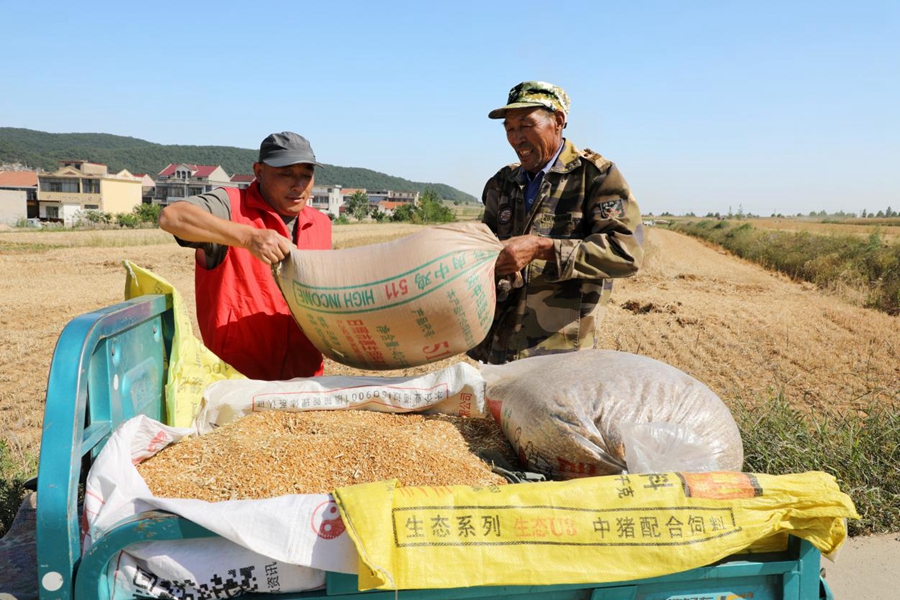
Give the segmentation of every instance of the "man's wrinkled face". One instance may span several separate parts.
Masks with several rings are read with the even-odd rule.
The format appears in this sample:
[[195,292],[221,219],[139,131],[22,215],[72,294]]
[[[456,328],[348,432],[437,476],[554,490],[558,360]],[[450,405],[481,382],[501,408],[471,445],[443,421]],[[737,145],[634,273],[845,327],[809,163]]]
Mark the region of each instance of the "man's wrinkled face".
[[264,163],[256,162],[254,166],[254,172],[259,184],[261,196],[281,215],[288,217],[295,217],[303,210],[311,196],[314,183],[314,165],[301,163],[282,167],[273,167]]
[[507,111],[503,122],[508,141],[516,153],[525,170],[533,174],[541,170],[547,162],[553,158],[562,141],[562,130],[565,123],[565,115],[560,112],[553,112],[540,108],[529,108],[525,107]]

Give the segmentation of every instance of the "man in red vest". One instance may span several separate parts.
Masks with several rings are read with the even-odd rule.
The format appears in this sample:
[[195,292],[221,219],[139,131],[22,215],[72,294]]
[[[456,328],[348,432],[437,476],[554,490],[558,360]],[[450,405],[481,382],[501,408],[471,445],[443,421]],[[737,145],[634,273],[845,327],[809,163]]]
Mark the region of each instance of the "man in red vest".
[[307,205],[313,189],[316,160],[309,142],[297,133],[282,132],[269,135],[260,145],[259,160],[253,166],[255,180],[247,189],[221,188],[171,204],[160,213],[159,226],[174,236],[180,245],[196,249],[195,278],[197,316],[203,341],[208,348],[243,374],[252,379],[277,380],[322,375],[323,357],[307,338],[294,320],[271,272],[271,266],[288,255],[292,247],[308,250],[331,249],[331,221],[326,215]]

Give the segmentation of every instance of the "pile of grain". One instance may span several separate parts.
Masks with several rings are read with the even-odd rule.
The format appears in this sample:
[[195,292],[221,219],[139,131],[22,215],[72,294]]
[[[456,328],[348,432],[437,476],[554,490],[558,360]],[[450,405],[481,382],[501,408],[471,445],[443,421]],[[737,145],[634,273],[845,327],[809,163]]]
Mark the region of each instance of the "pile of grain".
[[485,449],[515,459],[498,425],[492,419],[469,419],[445,416],[399,415],[362,411],[320,411],[298,412],[265,411],[247,416],[201,437],[188,438],[163,450],[137,467],[153,493],[159,497],[199,499],[209,501],[265,498],[288,494],[329,493],[339,487],[396,478],[404,485],[498,485],[506,482],[475,454]]

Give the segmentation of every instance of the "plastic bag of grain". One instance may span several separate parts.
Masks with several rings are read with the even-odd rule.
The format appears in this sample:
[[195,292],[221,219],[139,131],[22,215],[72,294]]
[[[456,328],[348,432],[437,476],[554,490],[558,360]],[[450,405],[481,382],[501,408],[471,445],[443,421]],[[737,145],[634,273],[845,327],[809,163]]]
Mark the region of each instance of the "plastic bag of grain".
[[539,472],[553,479],[564,479],[629,472],[710,471],[740,471],[743,463],[743,449],[739,430],[730,412],[718,396],[702,383],[674,367],[647,357],[608,350],[587,350],[527,358],[503,365],[480,365],[486,384],[486,398],[489,410],[498,420],[526,469]]
[[478,369],[464,362],[459,362],[442,369],[419,375],[403,377],[335,376],[296,379],[283,381],[241,380],[226,380],[213,383],[206,388],[194,426],[200,435],[252,413],[275,410],[299,412],[309,410],[365,410],[396,413],[435,413],[473,417],[487,417],[484,398],[484,381]]
[[339,363],[358,368],[382,370],[422,365],[450,357],[473,348],[484,339],[492,323],[495,303],[494,262],[502,246],[491,231],[482,223],[462,223],[428,227],[417,233],[391,242],[341,250],[294,250],[275,270],[276,280],[296,321],[310,340],[325,356]]

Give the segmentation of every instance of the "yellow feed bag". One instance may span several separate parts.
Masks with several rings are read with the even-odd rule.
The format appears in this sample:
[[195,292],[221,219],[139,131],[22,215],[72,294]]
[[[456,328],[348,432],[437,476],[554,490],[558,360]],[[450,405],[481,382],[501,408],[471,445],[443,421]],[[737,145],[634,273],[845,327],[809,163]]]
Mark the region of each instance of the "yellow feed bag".
[[334,495],[360,557],[359,589],[421,589],[477,586],[599,583],[649,578],[704,566],[738,552],[783,549],[787,532],[808,540],[825,554],[833,552],[846,538],[845,518],[858,518],[850,497],[840,491],[833,477],[821,472],[774,476],[733,472],[618,475],[561,482],[529,483],[492,487],[399,487],[395,480],[337,489]]
[[210,383],[225,379],[244,379],[245,377],[205,347],[201,341],[194,336],[190,319],[181,296],[175,288],[164,279],[128,261],[124,261],[126,272],[125,300],[148,294],[171,295],[174,315],[174,332],[170,356],[168,356],[168,369],[165,389],[166,401],[166,424],[177,427],[189,427],[198,413],[204,390]]

